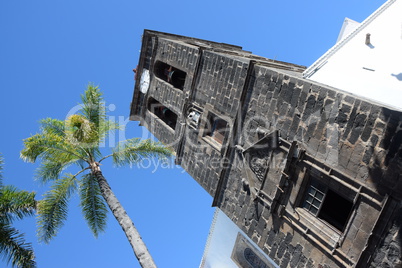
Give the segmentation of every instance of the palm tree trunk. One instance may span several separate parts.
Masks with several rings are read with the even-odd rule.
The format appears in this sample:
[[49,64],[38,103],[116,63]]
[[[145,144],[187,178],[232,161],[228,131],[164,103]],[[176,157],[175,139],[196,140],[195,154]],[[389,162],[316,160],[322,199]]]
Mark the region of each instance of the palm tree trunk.
[[130,218],[121,204],[116,197],[107,181],[104,177],[101,171],[98,163],[93,163],[95,164],[91,165],[93,175],[96,177],[101,190],[101,192],[109,207],[113,214],[125,233],[133,249],[134,253],[140,264],[144,268],[156,268],[154,261],[141,237],[134,224]]

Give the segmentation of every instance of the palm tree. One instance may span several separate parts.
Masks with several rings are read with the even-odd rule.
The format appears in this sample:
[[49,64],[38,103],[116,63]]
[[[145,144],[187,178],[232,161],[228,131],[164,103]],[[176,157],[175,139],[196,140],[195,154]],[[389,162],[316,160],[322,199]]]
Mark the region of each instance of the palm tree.
[[31,216],[34,214],[36,206],[35,195],[33,192],[19,191],[16,187],[9,185],[2,185],[2,179],[3,159],[0,155],[0,255],[15,267],[29,268],[36,267],[34,252],[30,243],[25,242],[23,234],[11,226],[15,219],[21,219],[27,216]]
[[[106,229],[107,204],[120,225],[133,249],[134,253],[142,267],[156,267],[153,260],[133,223],[111,189],[101,170],[100,165],[104,160],[111,158],[116,166],[131,165],[149,157],[158,157],[165,160],[172,155],[172,151],[165,147],[161,143],[135,138],[120,142],[107,156],[102,156],[100,146],[110,132],[120,129],[118,125],[106,118],[106,108],[99,87],[89,84],[81,98],[82,102],[80,113],[72,115],[64,121],[49,118],[40,121],[40,132],[24,140],[24,147],[21,153],[22,159],[28,162],[34,162],[40,158],[41,164],[36,175],[41,182],[52,182],[51,188],[44,196],[43,200],[39,201],[38,208],[38,233],[40,240],[47,243],[55,236],[66,220],[67,214],[68,200],[73,193],[78,192],[80,197],[80,204],[85,218],[95,237]],[[67,168],[71,169],[73,166],[78,167],[78,173],[65,173]]]

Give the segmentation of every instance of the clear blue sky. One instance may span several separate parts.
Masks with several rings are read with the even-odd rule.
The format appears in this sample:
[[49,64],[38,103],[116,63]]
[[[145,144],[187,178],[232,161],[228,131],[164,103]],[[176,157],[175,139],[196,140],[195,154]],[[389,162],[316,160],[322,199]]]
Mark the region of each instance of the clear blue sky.
[[[144,28],[239,45],[255,54],[270,58],[308,66],[332,46],[336,40],[344,18],[348,17],[360,22],[383,4],[385,0],[348,0],[326,1],[321,0],[245,1],[234,0],[226,1],[207,0],[203,1],[136,1],[120,0],[116,1],[96,0],[69,1],[53,0],[1,0],[0,5],[0,105],[2,112],[0,151],[5,159],[4,182],[31,191],[36,191],[39,199],[46,188],[40,185],[32,179],[36,165],[24,163],[19,158],[19,152],[22,148],[22,140],[38,131],[38,120],[47,117],[64,119],[69,111],[79,102],[79,96],[90,81],[99,85],[104,92],[108,104],[113,104],[115,108],[110,115],[127,120],[134,86],[132,69],[138,64],[141,36]],[[103,170],[117,196],[134,221],[150,251],[159,267],[193,268],[199,265],[213,215],[212,198],[189,176],[176,167],[152,172],[153,168],[128,168],[114,169],[105,162]],[[110,214],[107,231],[97,239],[93,237],[83,220],[76,196],[71,201],[68,220],[56,238],[48,245],[36,243],[34,218],[19,222],[17,227],[26,234],[26,239],[32,242],[37,256],[38,268],[139,267],[126,238],[114,218]],[[127,138],[146,135],[136,122],[128,122],[125,134]],[[7,267],[1,260],[0,267]]]

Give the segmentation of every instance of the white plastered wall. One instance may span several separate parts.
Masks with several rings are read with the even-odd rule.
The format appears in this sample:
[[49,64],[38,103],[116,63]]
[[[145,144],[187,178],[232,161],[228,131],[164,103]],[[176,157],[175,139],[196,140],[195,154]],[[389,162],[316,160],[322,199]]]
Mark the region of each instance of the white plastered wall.
[[[402,110],[402,0],[390,0],[381,7],[367,19],[353,32],[340,41],[308,69],[304,73],[305,77],[318,82],[371,99],[389,106]],[[366,44],[366,34],[370,34],[370,44]]]

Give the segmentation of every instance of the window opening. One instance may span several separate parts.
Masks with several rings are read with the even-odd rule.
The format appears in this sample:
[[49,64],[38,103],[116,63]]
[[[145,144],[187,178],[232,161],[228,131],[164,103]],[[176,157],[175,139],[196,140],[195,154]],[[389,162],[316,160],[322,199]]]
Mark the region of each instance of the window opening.
[[223,143],[227,129],[227,122],[224,120],[214,115],[210,114],[208,117],[207,128],[211,130],[206,133],[206,135],[211,137],[214,140],[221,144],[223,144]]
[[343,230],[347,223],[348,218],[352,209],[353,203],[350,201],[342,197],[333,191],[329,189],[326,194],[325,201],[322,206],[321,210],[318,217],[324,220],[339,230],[343,231]]
[[183,71],[163,62],[159,61],[157,61],[154,65],[154,73],[158,78],[163,80],[169,83],[174,87],[183,90],[185,82],[186,76],[186,72]]
[[148,110],[159,118],[170,127],[174,130],[177,122],[177,115],[172,111],[168,108],[156,100],[152,98],[150,98],[148,104]]
[[343,231],[346,225],[351,211],[353,206],[352,202],[346,199],[330,189],[314,180],[313,179],[310,185],[307,190],[303,206],[307,210],[317,217],[325,221],[337,229]]

